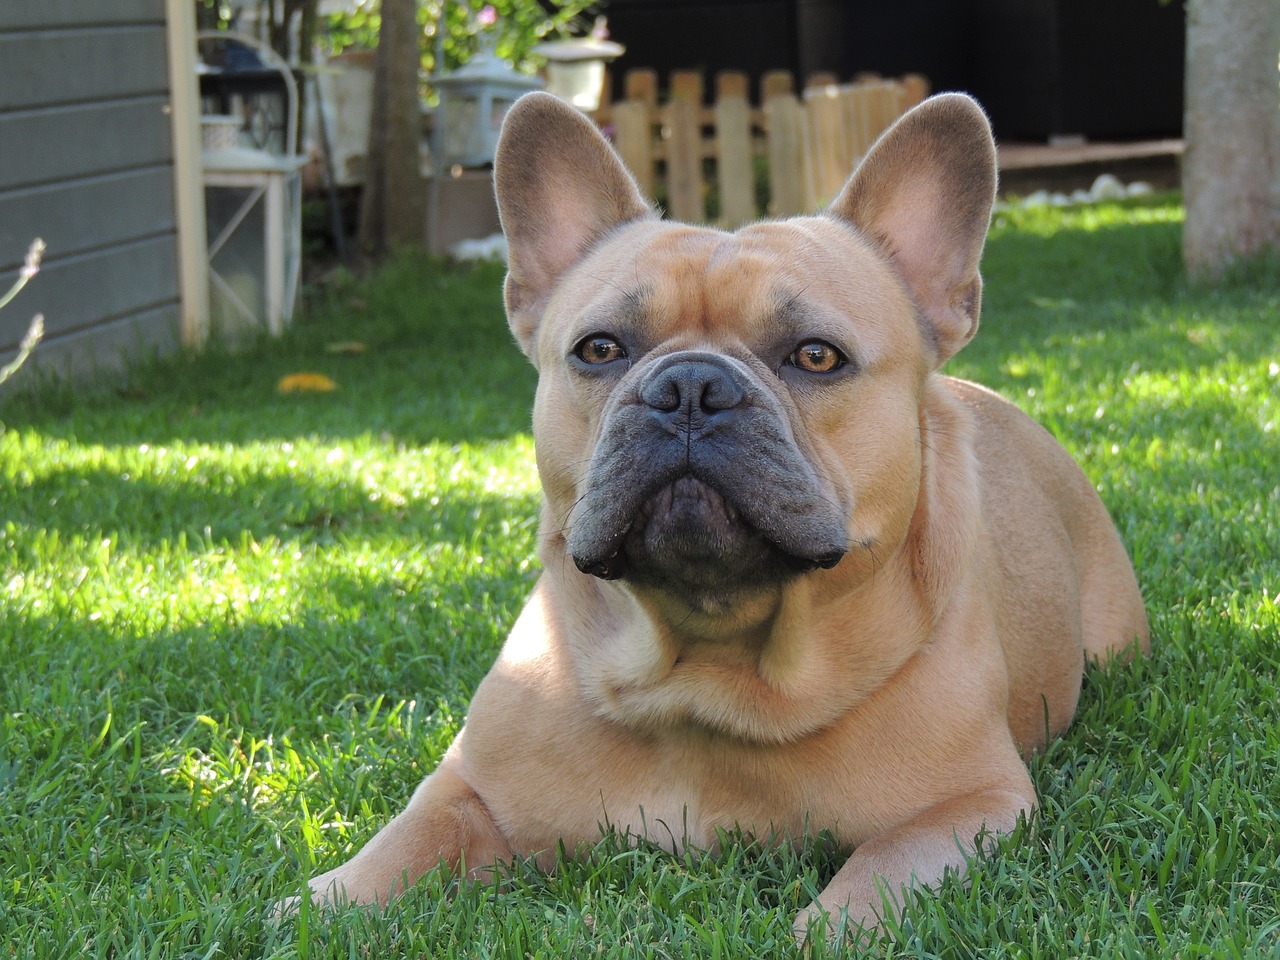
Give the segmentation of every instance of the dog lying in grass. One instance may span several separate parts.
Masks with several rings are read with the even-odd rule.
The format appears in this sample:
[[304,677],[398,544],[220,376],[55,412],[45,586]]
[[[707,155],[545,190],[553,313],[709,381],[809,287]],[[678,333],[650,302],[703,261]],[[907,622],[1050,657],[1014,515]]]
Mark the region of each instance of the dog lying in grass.
[[732,233],[660,220],[594,125],[552,96],[528,94],[507,115],[494,176],[511,261],[504,294],[513,335],[540,373],[532,426],[544,499],[539,544],[543,574],[447,754],[400,814],[348,862],[309,881],[321,901],[382,902],[437,865],[479,876],[518,854],[551,866],[560,842],[571,851],[598,839],[601,823],[670,845],[713,846],[719,828],[793,839],[828,828],[852,851],[842,869],[795,922],[800,937],[822,913],[871,928],[907,892],[930,885],[1036,806],[1024,759],[1071,723],[1086,659],[1149,647],[1147,620],[1131,565],[1103,505],[1080,469],[1049,434],[996,394],[936,371],[977,332],[981,298],[979,264],[995,193],[995,151],[980,107],[962,94],[932,97],[886,132],[825,214],[751,225]]

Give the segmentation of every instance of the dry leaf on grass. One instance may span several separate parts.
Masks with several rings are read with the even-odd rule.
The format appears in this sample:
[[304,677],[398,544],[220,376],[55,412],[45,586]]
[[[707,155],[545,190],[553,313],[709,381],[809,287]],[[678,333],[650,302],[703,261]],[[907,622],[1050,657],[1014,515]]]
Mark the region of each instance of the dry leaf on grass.
[[303,392],[329,392],[337,389],[337,384],[330,378],[322,374],[311,372],[300,372],[284,376],[277,384],[277,390],[282,393]]

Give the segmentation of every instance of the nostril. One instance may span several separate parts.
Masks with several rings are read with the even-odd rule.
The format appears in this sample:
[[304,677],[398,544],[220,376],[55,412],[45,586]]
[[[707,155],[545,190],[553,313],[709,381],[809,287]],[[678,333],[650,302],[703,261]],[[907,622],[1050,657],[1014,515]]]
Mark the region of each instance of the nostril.
[[641,398],[646,405],[655,410],[663,412],[674,412],[682,406],[682,397],[679,383],[673,378],[664,375],[655,378],[643,386],[641,393]]
[[652,409],[666,413],[676,412],[687,406],[688,398],[697,396],[701,391],[701,386],[694,387],[679,367],[669,367],[645,384],[641,392],[642,400]]
[[722,374],[707,381],[702,389],[700,404],[703,411],[709,413],[733,409],[741,404],[744,398],[744,392],[738,384]]

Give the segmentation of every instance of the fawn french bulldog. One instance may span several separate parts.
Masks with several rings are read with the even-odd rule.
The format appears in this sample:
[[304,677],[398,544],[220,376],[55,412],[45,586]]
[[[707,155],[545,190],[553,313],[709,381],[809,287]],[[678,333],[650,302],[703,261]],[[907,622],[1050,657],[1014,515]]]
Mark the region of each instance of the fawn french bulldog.
[[539,540],[542,576],[446,755],[403,810],[348,862],[309,881],[323,901],[382,902],[437,865],[479,876],[518,854],[551,865],[560,840],[571,851],[598,838],[603,823],[673,846],[713,847],[718,827],[792,840],[829,828],[853,853],[795,926],[802,937],[817,911],[873,926],[887,905],[965,865],[987,836],[1009,831],[1037,802],[1023,758],[1068,726],[1076,706],[1085,659],[1149,647],[1147,622],[1133,570],[1106,511],[1085,475],[1049,434],[993,392],[936,372],[977,331],[981,296],[979,265],[995,193],[995,154],[988,122],[967,96],[938,95],[912,110],[881,138],[825,214],[750,225],[732,233],[660,220],[595,126],[551,95],[523,97],[506,118],[495,169],[498,204],[511,255],[504,294],[512,333],[540,373],[532,424],[544,499]]

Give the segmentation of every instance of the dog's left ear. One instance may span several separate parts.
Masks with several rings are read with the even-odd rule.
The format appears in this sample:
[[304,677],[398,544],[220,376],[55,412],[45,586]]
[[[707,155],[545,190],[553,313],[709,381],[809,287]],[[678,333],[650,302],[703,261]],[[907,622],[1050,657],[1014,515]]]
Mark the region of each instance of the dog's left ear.
[[656,214],[643,197],[630,173],[593,123],[580,112],[550,94],[538,92],[522,96],[507,113],[497,147],[494,172],[496,196],[502,228],[508,242],[509,269],[505,285],[506,307],[511,328],[523,351],[532,358],[537,327],[551,291],[563,273],[607,233],[622,223]]
[[830,208],[830,213],[849,221],[882,246],[893,261],[924,316],[934,348],[935,368],[963,347],[976,332],[979,320],[982,283],[978,268],[996,194],[996,154],[990,126],[979,104],[964,94],[944,94],[930,98],[906,114],[878,140]]

